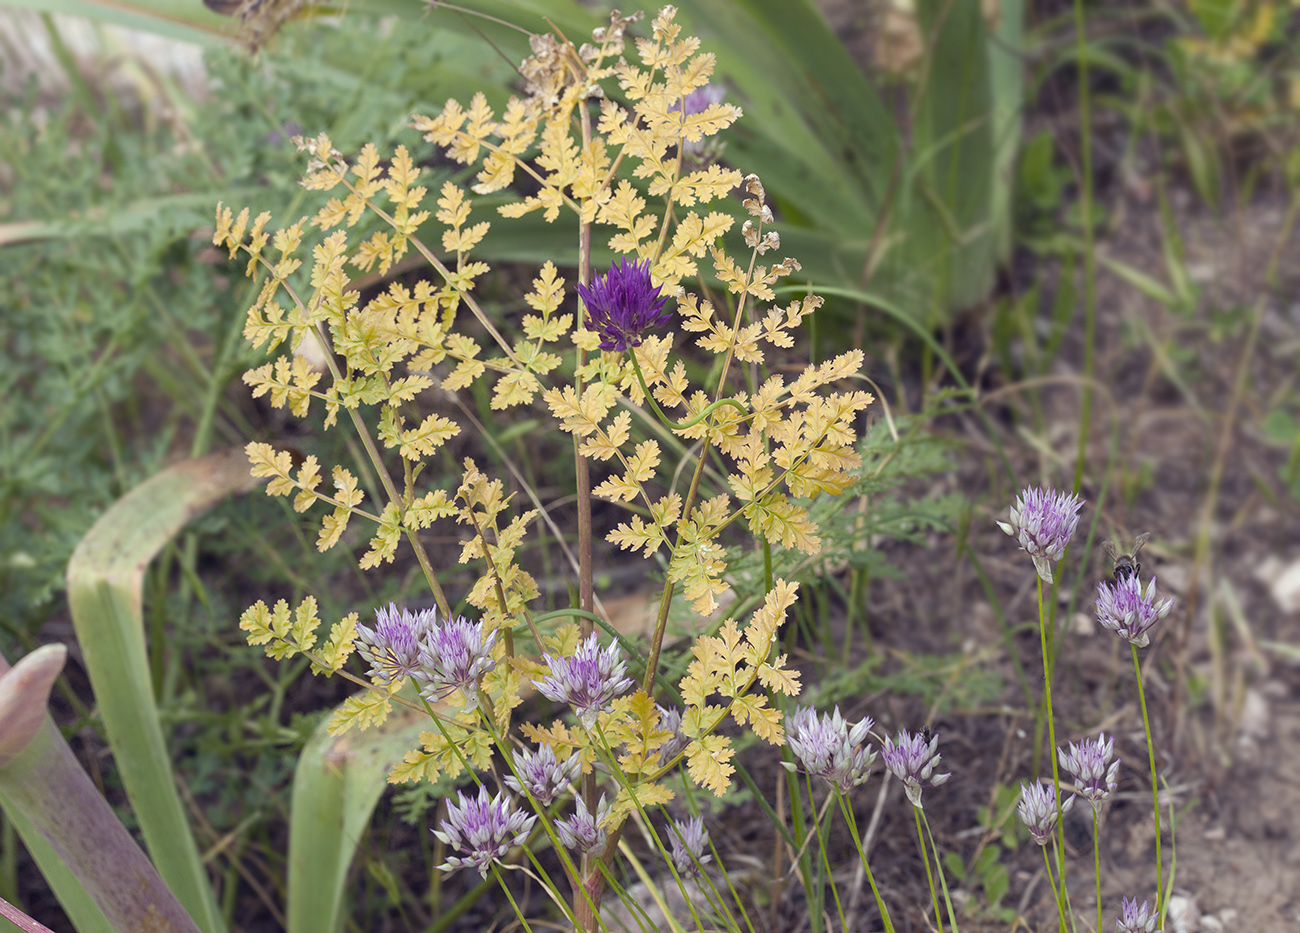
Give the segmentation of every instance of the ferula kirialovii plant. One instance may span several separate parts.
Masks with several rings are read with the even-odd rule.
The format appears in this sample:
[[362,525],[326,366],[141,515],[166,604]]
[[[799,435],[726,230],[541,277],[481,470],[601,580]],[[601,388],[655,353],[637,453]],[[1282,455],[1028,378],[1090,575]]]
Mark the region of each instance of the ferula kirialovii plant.
[[[717,730],[728,717],[775,745],[785,740],[770,693],[798,694],[799,681],[776,650],[777,634],[798,587],[768,574],[765,600],[745,625],[731,618],[692,645],[693,659],[677,687],[685,709],[668,717],[656,703],[658,662],[670,602],[677,592],[702,616],[713,613],[728,582],[723,530],[747,528],[758,547],[819,551],[818,529],[800,500],[841,492],[854,480],[856,421],[872,396],[836,387],[862,365],[862,351],[851,350],[793,376],[772,375],[771,348],[791,348],[801,322],[822,303],[813,295],[776,305],[774,284],[800,269],[795,259],[765,260],[780,244],[760,180],[719,164],[711,139],[742,115],[708,84],[715,62],[664,8],[636,46],[637,65],[623,56],[631,18],[616,14],[581,47],[553,35],[532,36],[532,55],[520,66],[528,94],[495,113],[482,94],[412,123],[453,160],[478,168],[473,193],[499,193],[520,179],[531,193],[499,208],[507,219],[536,211],[578,245],[577,281],[571,290],[553,263],[543,264],[524,298],[530,309],[514,330],[485,313],[474,291],[490,267],[472,257],[490,222],[471,219],[471,198],[447,181],[431,206],[416,163],[403,146],[386,159],[371,145],[350,160],[323,135],[297,141],[311,159],[304,187],[334,194],[317,214],[271,233],[268,217],[218,208],[215,242],[248,257],[247,274],[266,274],[244,332],[257,347],[323,348],[327,375],[290,351],[245,375],[254,393],[301,416],[323,407],[327,429],[343,415],[358,433],[384,497],[369,504],[354,472],[254,442],[247,447],[254,470],[301,512],[324,504],[318,548],[336,546],[357,518],[374,529],[362,568],[392,563],[404,539],[424,573],[439,609],[420,613],[380,606],[373,627],[346,616],[319,643],[317,602],[251,606],[240,620],[250,640],[278,658],[306,652],[318,671],[338,672],[357,647],[369,664],[370,690],[346,703],[331,723],[337,732],[382,722],[410,676],[436,725],[391,773],[395,782],[513,771],[508,789],[463,796],[441,833],[462,845],[462,863],[493,872],[531,829],[514,807],[533,807],[575,886],[571,920],[591,929],[602,886],[600,870],[629,814],[669,802],[668,772],[683,762],[695,783],[721,794],[733,774],[731,740]],[[435,387],[457,393],[486,380],[494,410],[543,405],[575,442],[579,606],[535,616],[538,587],[517,556],[538,511],[516,511],[503,484],[466,459],[456,488],[436,488],[425,469],[463,426],[443,413],[411,414]],[[613,546],[648,557],[666,550],[666,580],[649,652],[635,693],[622,647],[595,629],[591,496],[627,505],[632,514],[607,535]],[[473,619],[456,616],[419,535],[444,520],[464,530],[460,560],[478,573],[463,595]],[[350,269],[383,274],[414,250],[435,276],[411,285],[397,282],[364,303],[351,283]],[[517,727],[511,713],[533,688],[568,707],[573,719]],[[580,781],[580,802],[549,812],[536,792],[555,800],[558,782],[531,775],[538,761]],[[692,384],[680,350],[689,339],[719,359],[704,384]],[[654,432],[672,432],[688,446],[679,486]],[[608,270],[591,270],[593,241],[620,256]],[[724,201],[739,188],[746,218],[738,232]],[[381,229],[361,240],[348,235],[364,217],[379,218]],[[498,828],[482,851],[469,844],[480,824]],[[426,240],[431,215],[442,226],[437,242]],[[322,234],[303,256],[312,227]],[[577,813],[560,826],[553,812]]]

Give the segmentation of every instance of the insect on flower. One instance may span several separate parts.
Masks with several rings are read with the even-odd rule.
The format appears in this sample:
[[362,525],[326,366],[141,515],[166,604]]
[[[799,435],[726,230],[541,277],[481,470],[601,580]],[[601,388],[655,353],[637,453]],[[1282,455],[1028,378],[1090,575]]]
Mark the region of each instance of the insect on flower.
[[1137,557],[1138,553],[1150,537],[1150,533],[1142,533],[1135,538],[1131,547],[1126,551],[1120,552],[1118,544],[1114,541],[1107,540],[1104,545],[1105,552],[1113,562],[1112,578],[1117,582],[1132,576],[1139,576],[1141,565]]

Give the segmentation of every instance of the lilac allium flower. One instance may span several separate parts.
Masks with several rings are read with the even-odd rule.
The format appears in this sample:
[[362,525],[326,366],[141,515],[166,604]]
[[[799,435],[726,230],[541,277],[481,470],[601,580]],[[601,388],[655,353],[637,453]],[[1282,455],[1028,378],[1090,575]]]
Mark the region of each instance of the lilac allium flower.
[[581,854],[589,855],[594,858],[603,857],[607,843],[607,832],[601,825],[608,818],[611,808],[606,801],[606,797],[602,795],[598,804],[596,815],[592,815],[585,804],[580,800],[575,800],[575,811],[572,817],[555,821],[555,828],[557,835],[564,846]]
[[1117,933],[1162,933],[1155,928],[1159,918],[1157,912],[1151,912],[1147,901],[1143,901],[1139,908],[1136,899],[1129,899],[1126,895],[1121,902],[1121,915],[1117,920]]
[[625,676],[626,666],[617,643],[612,643],[604,650],[600,649],[598,636],[593,632],[577,648],[572,657],[554,657],[548,654],[543,656],[550,671],[550,675],[534,683],[541,694],[554,701],[568,703],[578,715],[584,726],[589,729],[594,725],[597,713],[633,683]]
[[[866,781],[877,756],[871,747],[863,744],[875,721],[866,716],[851,727],[842,716],[837,706],[832,714],[819,716],[813,707],[799,707],[786,718],[787,740],[792,753],[803,765],[805,773],[823,778],[841,793]],[[792,771],[796,770],[794,763],[782,762],[783,766]]]
[[446,817],[434,835],[444,843],[464,853],[464,857],[450,856],[440,868],[450,871],[462,867],[476,867],[485,878],[490,864],[504,856],[511,848],[523,843],[537,817],[514,809],[503,792],[489,799],[485,786],[480,785],[478,797],[466,797],[463,792],[457,791],[457,803],[449,803]]
[[1152,578],[1144,595],[1138,576],[1129,576],[1113,583],[1099,582],[1096,606],[1097,620],[1102,627],[1114,632],[1138,648],[1148,646],[1150,630],[1171,611],[1174,602],[1172,596],[1158,602],[1155,598],[1156,579]]
[[526,790],[539,805],[546,806],[563,794],[569,783],[576,779],[581,769],[581,760],[577,754],[570,755],[563,763],[559,762],[550,743],[543,743],[534,754],[526,750],[512,752],[515,768],[519,776],[506,775],[503,782],[522,795]]
[[688,746],[691,740],[681,732],[682,711],[676,707],[666,708],[662,706],[656,706],[660,715],[659,728],[673,733],[673,737],[665,742],[658,750],[661,767],[667,764]]
[[671,824],[672,840],[672,857],[674,866],[680,875],[700,876],[701,865],[711,861],[712,856],[706,852],[708,841],[708,835],[704,828],[701,815],[682,821],[675,821]]
[[1114,739],[1109,739],[1102,733],[1095,739],[1085,739],[1078,746],[1070,742],[1068,754],[1065,749],[1058,749],[1058,757],[1061,767],[1073,776],[1080,795],[1089,800],[1094,808],[1116,791],[1120,759],[1112,760]]
[[887,736],[881,753],[886,767],[903,783],[907,797],[915,807],[923,809],[921,794],[923,788],[940,786],[949,780],[951,773],[934,774],[942,757],[937,752],[938,735],[926,736],[923,731],[913,734],[902,728],[894,742]]
[[497,662],[490,655],[498,634],[495,629],[484,637],[482,620],[472,623],[460,616],[434,627],[425,639],[420,652],[421,670],[417,676],[421,689],[421,695],[430,700],[441,700],[459,689],[466,698],[466,711],[476,709],[478,684],[483,675],[492,670]]
[[672,314],[663,307],[668,297],[660,294],[661,286],[654,286],[651,281],[649,260],[628,262],[626,257],[620,257],[606,275],[597,277],[589,287],[579,283],[576,288],[587,306],[586,328],[601,336],[600,349],[622,351],[641,345],[644,332],[665,325],[670,319]]
[[1051,565],[1060,560],[1076,528],[1083,500],[1073,494],[1058,492],[1044,488],[1025,488],[1010,512],[1010,522],[996,522],[1002,530],[1016,538],[1021,548],[1030,554],[1040,578],[1049,585],[1053,582]]
[[[1050,839],[1058,818],[1056,800],[1052,784],[1035,781],[1027,785],[1022,784],[1022,792],[1017,808],[1018,814],[1036,842],[1041,846],[1045,846]],[[1060,807],[1059,813],[1063,815],[1072,808],[1076,796],[1072,795]]]
[[357,624],[357,647],[363,658],[370,663],[370,676],[388,684],[407,676],[418,675],[420,668],[419,654],[421,643],[436,624],[436,610],[430,609],[413,613],[404,608],[400,610],[394,603],[376,609],[376,623],[374,627]]
[[720,85],[708,83],[687,94],[682,100],[674,104],[669,108],[669,112],[682,111],[688,116],[702,113],[714,104],[721,103],[726,93],[725,88]]

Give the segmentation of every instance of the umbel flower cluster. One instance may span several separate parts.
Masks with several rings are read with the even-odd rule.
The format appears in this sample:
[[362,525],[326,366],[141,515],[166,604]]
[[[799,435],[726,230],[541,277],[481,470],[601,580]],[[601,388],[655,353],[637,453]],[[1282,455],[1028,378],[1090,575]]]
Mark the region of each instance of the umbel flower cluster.
[[[255,603],[240,618],[249,639],[279,659],[307,653],[316,672],[337,673],[355,651],[365,661],[372,686],[334,711],[332,732],[382,725],[410,680],[436,722],[389,775],[394,783],[502,773],[503,788],[456,798],[438,836],[457,853],[445,863],[485,872],[531,833],[544,828],[588,870],[583,890],[598,890],[600,875],[586,862],[608,857],[628,813],[673,802],[667,771],[680,766],[697,785],[721,795],[731,785],[733,741],[721,728],[728,720],[774,746],[786,742],[786,728],[770,697],[800,693],[799,677],[779,651],[780,631],[799,588],[778,576],[746,619],[727,619],[693,642],[676,709],[656,704],[658,656],[670,608],[710,616],[731,585],[734,556],[745,548],[818,554],[822,543],[809,501],[843,492],[858,480],[857,421],[873,397],[848,385],[864,359],[856,348],[800,370],[784,365],[806,318],[822,305],[815,295],[778,303],[776,286],[801,270],[797,260],[773,256],[781,245],[761,181],[719,163],[716,136],[743,115],[710,80],[715,62],[666,7],[628,51],[629,18],[616,14],[581,47],[555,36],[534,36],[522,69],[527,93],[496,112],[482,93],[411,122],[427,142],[474,173],[470,191],[444,180],[432,196],[419,158],[401,146],[388,155],[369,145],[349,158],[324,134],[296,141],[309,160],[303,186],[328,198],[316,213],[275,230],[269,216],[218,208],[214,241],[264,277],[243,330],[249,342],[278,355],[244,375],[254,394],[301,417],[320,411],[328,430],[343,422],[358,432],[373,483],[363,484],[354,469],[253,442],[247,448],[254,474],[269,479],[268,492],[321,517],[316,547],[357,546],[363,570],[413,559],[438,608],[381,607],[370,624],[349,613],[324,632],[316,601]],[[619,550],[663,558],[667,579],[649,652],[632,672],[623,645],[595,629],[590,510],[578,512],[578,606],[537,616],[539,587],[519,556],[545,505],[524,508],[503,481],[464,458],[450,472],[446,446],[464,430],[444,398],[483,391],[498,417],[548,418],[572,439],[579,503],[598,497],[628,511],[606,536]],[[489,267],[478,254],[492,221],[475,216],[471,194],[504,197],[503,219],[536,214],[580,250],[572,286],[550,261],[537,270],[519,319],[492,314],[477,298]],[[862,736],[821,735],[807,716],[810,768],[842,787],[864,780],[874,754],[856,747]],[[692,873],[708,860],[702,823],[685,822],[669,833],[678,870]],[[429,279],[397,281],[363,299],[351,276],[388,273],[414,253],[428,265]],[[461,540],[455,603],[424,542],[454,534]],[[534,690],[560,705],[553,721],[517,723],[513,713]],[[685,453],[684,463],[664,463],[663,437]],[[304,347],[323,349],[324,369],[310,363]],[[583,788],[569,811],[560,799],[576,784]],[[687,367],[687,354],[714,358],[714,365]],[[512,200],[505,194],[518,180],[531,192]]]

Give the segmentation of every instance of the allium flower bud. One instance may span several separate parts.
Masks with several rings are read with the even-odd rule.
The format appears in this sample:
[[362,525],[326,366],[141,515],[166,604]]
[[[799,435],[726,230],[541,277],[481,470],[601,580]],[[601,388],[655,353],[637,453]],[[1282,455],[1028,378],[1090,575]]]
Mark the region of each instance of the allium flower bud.
[[907,797],[914,806],[922,809],[921,796],[923,788],[940,786],[950,779],[951,773],[934,774],[942,757],[937,752],[938,734],[927,736],[924,732],[910,733],[902,728],[894,742],[887,736],[881,754],[887,768],[903,783]]
[[539,805],[547,806],[565,792],[569,783],[576,779],[581,770],[581,760],[577,754],[570,755],[562,764],[558,760],[550,743],[543,743],[535,753],[525,750],[512,752],[515,768],[519,776],[510,775],[504,776],[504,783],[522,795],[526,790]]
[[440,700],[459,690],[466,698],[465,712],[477,708],[477,688],[482,676],[493,669],[496,663],[490,656],[498,633],[494,630],[484,637],[482,620],[473,624],[461,617],[457,617],[435,626],[425,639],[420,653],[421,669],[417,674],[422,696],[431,701]]
[[594,725],[597,714],[619,694],[631,686],[632,681],[625,676],[626,666],[617,643],[611,643],[604,651],[600,648],[597,634],[593,633],[578,646],[572,657],[554,657],[548,654],[543,656],[551,673],[541,681],[533,681],[541,694],[556,702],[568,703],[578,715],[584,726],[589,729]]
[[1078,745],[1070,742],[1068,754],[1065,749],[1058,749],[1058,757],[1061,767],[1073,776],[1080,795],[1089,800],[1095,808],[1115,791],[1120,760],[1112,760],[1114,738],[1107,739],[1103,732],[1095,739],[1086,739]]
[[1048,584],[1053,583],[1052,564],[1061,559],[1078,523],[1078,513],[1084,501],[1075,495],[1041,488],[1025,488],[1010,512],[1010,522],[996,522],[1003,531],[1016,538],[1021,548],[1029,554],[1041,579]]
[[514,809],[503,793],[489,799],[485,786],[480,786],[477,797],[466,797],[463,792],[457,791],[457,803],[449,803],[446,817],[434,835],[444,843],[464,853],[464,857],[450,856],[440,868],[450,871],[462,867],[475,867],[484,878],[490,864],[504,856],[511,848],[523,843],[536,819],[536,815],[528,816]]
[[1157,602],[1155,598],[1156,579],[1152,578],[1144,595],[1138,576],[1129,576],[1113,583],[1099,582],[1096,609],[1099,624],[1140,648],[1148,645],[1150,632],[1156,623],[1166,617],[1171,610],[1174,602],[1172,596]]
[[419,655],[421,644],[436,624],[436,610],[430,609],[413,613],[404,608],[400,610],[394,603],[376,609],[376,623],[374,627],[357,624],[357,648],[362,657],[370,663],[370,676],[386,684],[390,684],[404,677],[418,675],[420,668]]
[[701,815],[682,821],[675,821],[671,824],[673,864],[679,874],[699,877],[701,866],[711,860],[712,856],[706,852],[708,841],[708,835],[704,828]]
[[1150,911],[1149,904],[1145,899],[1139,908],[1136,899],[1129,899],[1126,895],[1121,902],[1121,914],[1117,921],[1117,933],[1162,933],[1155,928],[1159,918],[1157,912]]
[[662,326],[670,320],[672,314],[663,307],[668,297],[660,294],[660,286],[654,286],[651,281],[649,260],[627,262],[626,257],[620,257],[605,276],[597,276],[590,286],[578,284],[577,289],[587,307],[586,328],[601,336],[600,349],[622,351],[641,345],[644,332]]
[[[836,706],[832,715],[820,715],[811,707],[799,707],[787,717],[787,740],[792,753],[802,764],[805,773],[822,778],[841,793],[866,781],[877,756],[870,746],[863,744],[874,723],[870,717],[865,717],[850,727]],[[794,763],[782,762],[788,770],[796,770]]]
[[597,813],[593,816],[583,801],[575,799],[575,811],[572,817],[555,821],[555,828],[557,835],[564,846],[581,854],[589,855],[594,858],[603,857],[607,843],[607,831],[601,826],[608,817],[611,809],[603,794],[597,806]]
[[[1022,783],[1022,792],[1017,808],[1018,814],[1039,846],[1046,845],[1051,838],[1058,816],[1055,796],[1052,784],[1036,781],[1026,785]],[[1076,796],[1072,795],[1060,807],[1059,813],[1064,814],[1072,808]]]
[[663,730],[672,732],[674,736],[663,744],[659,749],[660,765],[666,765],[689,745],[690,739],[681,732],[681,726],[682,712],[676,707],[666,708],[662,706],[656,706],[660,715],[659,726]]

